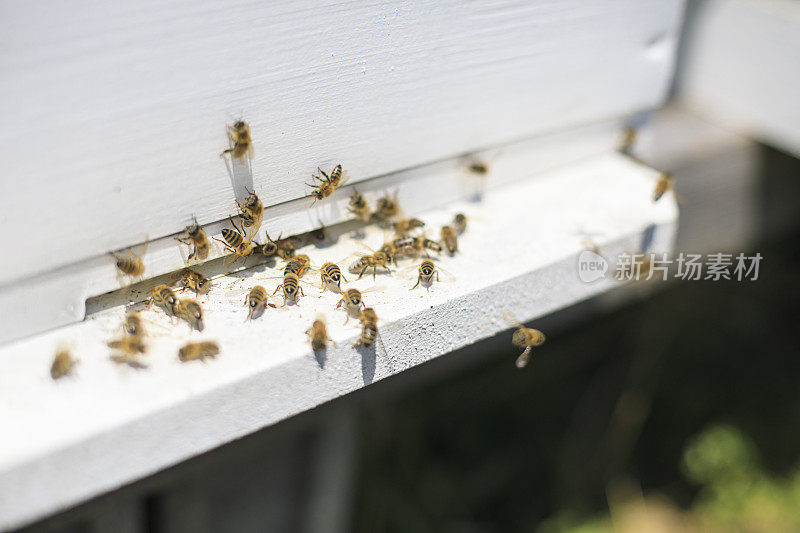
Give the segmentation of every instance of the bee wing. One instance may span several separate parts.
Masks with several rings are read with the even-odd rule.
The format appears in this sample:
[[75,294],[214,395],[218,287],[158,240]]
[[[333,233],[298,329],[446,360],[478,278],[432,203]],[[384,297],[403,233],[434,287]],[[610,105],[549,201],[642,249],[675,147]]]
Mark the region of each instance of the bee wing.
[[376,251],[370,247],[365,243],[362,241],[356,241],[356,245],[357,247],[362,249],[362,252],[357,252],[357,254],[361,256],[365,256],[372,255],[376,253]]
[[532,349],[529,345],[517,358],[515,363],[517,368],[524,368],[528,364],[532,351]]
[[359,291],[363,294],[366,293],[381,291],[386,289],[387,288],[383,285],[379,285],[377,286],[373,286]]
[[416,279],[419,275],[418,271],[420,264],[416,264],[414,265],[410,265],[403,268],[397,271],[397,275],[399,278],[407,280],[412,279]]
[[450,283],[454,282],[456,279],[455,275],[437,265],[436,269],[439,273],[439,282]]
[[509,310],[503,309],[501,313],[503,320],[513,327],[523,327],[521,323],[517,319]]

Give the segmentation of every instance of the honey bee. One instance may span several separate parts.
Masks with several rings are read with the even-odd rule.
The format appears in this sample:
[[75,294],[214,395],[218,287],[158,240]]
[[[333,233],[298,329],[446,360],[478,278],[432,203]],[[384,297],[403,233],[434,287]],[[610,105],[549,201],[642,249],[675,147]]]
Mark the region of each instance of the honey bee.
[[293,236],[282,239],[280,235],[277,240],[271,239],[268,234],[266,234],[267,242],[262,247],[262,254],[268,257],[276,255],[284,259],[289,259],[294,257],[296,252],[296,248],[300,243],[298,237]]
[[188,246],[193,246],[192,250],[188,257],[188,261],[197,260],[204,260],[208,257],[210,249],[210,244],[204,230],[202,230],[195,219],[193,225],[187,226],[186,231],[188,238],[177,237],[174,239]]
[[461,213],[457,213],[454,217],[453,221],[451,225],[459,235],[463,233],[466,229],[467,225],[467,218],[465,214]]
[[396,199],[396,191],[394,196],[385,196],[378,199],[376,209],[372,214],[372,218],[378,221],[386,221],[399,215],[400,211],[399,205]]
[[412,290],[421,284],[429,291],[435,277],[437,282],[440,281],[440,275],[446,281],[451,281],[453,277],[443,269],[437,268],[434,262],[429,259],[425,259],[417,268],[417,283],[409,290]]
[[362,293],[358,289],[352,288],[346,290],[337,304],[336,309],[342,307],[347,314],[346,324],[350,317],[358,318],[362,308],[366,307],[362,299]]
[[516,360],[516,368],[523,368],[528,364],[533,347],[537,347],[541,345],[546,341],[545,336],[541,331],[534,329],[525,327],[520,323],[508,312],[504,310],[503,314],[506,320],[516,328],[512,336],[512,345],[525,349]]
[[373,279],[375,279],[376,273],[378,268],[382,268],[391,274],[391,271],[388,266],[392,263],[392,256],[384,251],[375,252],[365,245],[362,245],[372,253],[368,254],[359,254],[360,258],[349,266],[349,271],[354,274],[359,274],[359,280],[370,267],[373,271]]
[[278,285],[273,295],[282,289],[284,301],[284,306],[291,301],[299,305],[299,296],[301,295],[305,297],[303,290],[299,283],[299,277],[294,272],[289,272],[284,275],[282,284]]
[[149,303],[154,304],[159,307],[169,316],[175,316],[175,310],[177,299],[176,295],[169,286],[162,284],[154,287],[151,292]]
[[374,344],[378,335],[378,330],[377,326],[378,318],[373,308],[366,308],[358,315],[362,326],[362,331],[359,340],[355,343],[353,347],[363,346],[368,347]]
[[208,358],[215,358],[220,352],[220,348],[217,342],[211,341],[203,341],[199,342],[190,342],[181,347],[178,352],[178,357],[181,362],[186,362],[194,360],[199,360],[203,362]]
[[204,294],[211,288],[211,280],[199,273],[190,269],[186,269],[181,273],[180,283],[182,286],[181,291],[190,290],[198,294]]
[[201,332],[204,328],[202,308],[199,303],[194,300],[189,299],[179,300],[175,307],[175,316],[187,322],[190,327],[191,328]]
[[57,380],[65,376],[70,375],[77,363],[70,350],[64,347],[60,347],[57,351],[50,368],[50,375],[53,380]]
[[350,195],[349,202],[348,211],[354,215],[359,221],[368,222],[372,215],[368,204],[364,196],[354,189],[353,193]]
[[110,341],[107,344],[113,351],[109,358],[114,362],[120,364],[125,364],[133,368],[140,369],[146,368],[148,366],[140,360],[140,355],[146,353],[147,348],[141,337],[125,336],[124,337]]
[[347,181],[346,179],[342,180],[342,167],[340,163],[333,170],[330,175],[329,175],[319,168],[317,169],[325,178],[314,175],[311,175],[313,179],[318,180],[321,184],[306,184],[313,188],[311,195],[315,198],[314,202],[321,200],[330,196],[337,189]]
[[344,277],[338,265],[332,262],[325,262],[320,269],[320,274],[323,292],[329,288],[334,292],[340,293],[341,289],[340,285],[342,280],[347,281]]
[[134,254],[132,250],[128,250],[129,256],[121,256],[112,252],[110,254],[114,259],[118,277],[123,275],[132,278],[139,278],[145,273],[145,266],[140,256]]
[[288,273],[294,273],[300,278],[310,269],[310,258],[306,255],[302,254],[295,256],[287,262],[284,268],[284,276]]
[[653,202],[657,202],[666,192],[674,187],[674,179],[669,172],[664,172],[659,176],[653,195]]
[[476,159],[472,159],[467,166],[467,170],[472,173],[479,176],[483,176],[487,175],[490,171],[489,164],[485,161]]
[[396,262],[397,257],[416,257],[421,252],[421,242],[415,237],[404,237],[395,239],[380,249],[389,255],[389,250],[391,250],[392,259]]
[[239,228],[231,218],[231,223],[235,229],[223,228],[222,231],[223,241],[214,237],[215,240],[222,243],[227,251],[231,252],[236,259],[243,258],[250,256],[253,252],[253,245],[251,241],[247,239],[244,230]]
[[260,247],[261,254],[266,257],[274,257],[278,253],[279,249],[277,244],[273,241],[269,240]]
[[326,324],[324,317],[318,316],[307,331],[312,348],[312,350],[316,352],[323,351],[326,349],[328,340],[335,346],[336,343],[328,336]]
[[221,158],[226,154],[230,154],[232,158],[242,158],[246,156],[248,159],[252,159],[254,153],[249,125],[245,122],[240,120],[234,123],[233,126],[227,126],[227,134],[232,147],[223,151],[220,155]]
[[237,200],[237,205],[240,211],[240,216],[242,220],[243,228],[253,228],[253,234],[257,233],[262,224],[264,207],[262,202],[255,193],[248,190],[249,196],[245,199],[244,204],[240,204]]
[[126,315],[123,324],[123,329],[126,335],[134,337],[142,337],[146,335],[146,331],[144,326],[144,322],[141,316],[138,312],[133,312],[129,311]]
[[443,243],[444,247],[451,256],[458,252],[458,248],[457,233],[452,227],[448,226],[442,226],[440,233],[441,239],[441,243]]
[[432,251],[438,254],[442,253],[442,245],[438,242],[422,236],[423,237],[414,237],[414,241],[413,248],[418,252],[425,252],[426,256],[428,251]]
[[416,228],[420,228],[425,226],[424,222],[416,218],[409,219],[402,219],[397,221],[392,224],[393,229],[398,237],[403,237]]
[[273,304],[269,303],[266,289],[262,286],[256,284],[249,292],[245,299],[245,303],[249,308],[247,319],[255,319],[268,307],[277,307]]

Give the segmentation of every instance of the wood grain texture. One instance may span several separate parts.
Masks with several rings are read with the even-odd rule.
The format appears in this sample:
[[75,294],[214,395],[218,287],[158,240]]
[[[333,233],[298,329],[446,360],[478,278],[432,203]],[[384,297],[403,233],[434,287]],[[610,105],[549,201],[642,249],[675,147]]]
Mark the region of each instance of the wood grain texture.
[[306,182],[317,167],[344,163],[354,182],[477,149],[558,129],[623,115],[660,104],[671,73],[681,0],[619,0],[607,2],[568,0],[466,2],[451,0],[416,2],[269,2],[151,1],[132,4],[47,0],[33,4],[19,0],[0,4],[0,210],[0,227],[14,256],[0,263],[0,276],[5,284],[181,230],[195,214],[202,223],[219,221],[234,211],[231,181],[218,153],[227,146],[224,125],[241,116],[251,123],[255,144],[252,182],[267,206],[307,196]]

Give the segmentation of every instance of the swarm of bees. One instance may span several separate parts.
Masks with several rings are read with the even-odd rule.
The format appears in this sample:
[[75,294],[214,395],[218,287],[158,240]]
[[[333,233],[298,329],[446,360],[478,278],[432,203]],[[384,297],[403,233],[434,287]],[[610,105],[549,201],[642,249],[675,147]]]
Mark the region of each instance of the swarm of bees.
[[[172,278],[172,285],[160,284],[152,287],[146,306],[159,308],[170,321],[186,322],[191,333],[205,330],[203,306],[196,299],[179,298],[172,286],[177,286],[178,292],[191,291],[198,297],[207,294],[213,285],[212,280],[188,265],[209,260],[212,249],[212,240],[220,243],[227,254],[226,265],[255,255],[270,261],[281,260],[283,273],[271,296],[281,292],[281,307],[300,304],[300,299],[306,295],[302,284],[312,284],[324,292],[329,290],[341,296],[333,309],[343,309],[346,315],[344,325],[352,318],[358,320],[361,330],[354,347],[369,348],[379,340],[378,313],[364,302],[364,294],[379,289],[373,288],[364,290],[343,287],[342,283],[349,283],[337,261],[326,261],[317,269],[307,255],[297,253],[304,239],[298,236],[273,238],[265,231],[265,243],[255,242],[264,221],[264,204],[255,191],[247,190],[248,197],[236,202],[236,215],[229,217],[230,227],[221,228],[220,236],[210,239],[196,218],[174,239],[188,248],[187,267]],[[402,272],[411,271],[416,279],[409,291],[423,285],[429,292],[436,282],[453,281],[454,277],[435,262],[442,253],[452,256],[459,252],[459,237],[467,230],[467,215],[458,212],[450,223],[440,227],[437,241],[430,237],[423,220],[405,216],[399,204],[397,190],[374,199],[373,205],[354,187],[350,194],[347,209],[354,219],[365,224],[375,223],[391,234],[376,251],[361,243],[366,252],[356,253],[357,259],[349,264],[346,270],[360,279],[366,274],[392,275],[399,262],[405,260],[420,261]],[[148,350],[144,320],[138,311],[126,313],[122,326],[123,335],[107,341],[111,361],[138,369],[148,368],[142,357]],[[250,125],[241,120],[226,128],[229,145],[219,156],[236,160],[251,161],[254,153]],[[342,165],[337,163],[329,173],[319,168],[309,185],[313,204],[329,198],[347,182]],[[111,253],[118,276],[139,281],[145,272],[144,251],[136,253],[132,249]],[[216,341],[204,340],[185,343],[177,352],[179,362],[213,359],[222,351]],[[253,321],[271,308],[279,307],[269,301],[269,291],[262,285],[253,285],[245,295],[246,321]],[[517,324],[511,343],[526,350],[517,358],[517,367],[523,367],[528,362],[532,348],[545,342],[543,333]],[[312,350],[320,351],[335,343],[329,335],[325,316],[318,316],[306,331]],[[59,347],[50,369],[50,375],[55,381],[71,374],[77,362],[69,349]],[[489,175],[489,163],[471,159],[466,169],[474,176]],[[321,222],[322,227],[305,235],[305,243],[320,243],[329,238]],[[666,174],[659,182],[653,198],[656,202],[673,183]],[[319,273],[320,283],[316,284],[303,279],[312,270]]]

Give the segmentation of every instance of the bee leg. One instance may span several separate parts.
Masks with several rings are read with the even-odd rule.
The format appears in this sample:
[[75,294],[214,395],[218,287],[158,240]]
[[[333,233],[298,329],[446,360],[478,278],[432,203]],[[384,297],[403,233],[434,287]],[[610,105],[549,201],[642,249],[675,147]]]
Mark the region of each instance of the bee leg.
[[298,290],[300,294],[304,297],[305,297],[305,295],[301,286],[298,283]]
[[278,285],[276,289],[273,293],[273,297],[279,290],[281,290],[283,287],[282,283],[281,285]]
[[418,279],[416,284],[410,289],[408,290],[413,290],[415,288],[419,285],[421,280],[421,276],[418,276]]
[[359,278],[360,280],[366,270],[368,269],[369,265],[366,265],[361,271],[359,274],[358,280]]

